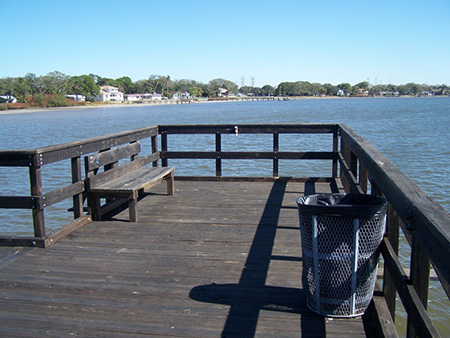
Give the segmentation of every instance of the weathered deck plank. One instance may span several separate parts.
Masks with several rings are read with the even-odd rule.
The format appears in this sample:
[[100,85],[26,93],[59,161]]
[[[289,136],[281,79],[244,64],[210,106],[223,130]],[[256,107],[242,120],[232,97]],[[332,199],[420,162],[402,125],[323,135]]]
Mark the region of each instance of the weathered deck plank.
[[[296,198],[306,192],[304,183],[183,182],[177,181],[175,197],[167,197],[163,187],[154,194],[146,195],[138,204],[140,219],[137,223],[128,223],[126,210],[109,221],[91,223],[46,249],[35,249],[10,259],[11,254],[4,254],[9,260],[0,265],[0,336],[10,337],[67,336],[111,337],[132,336],[219,337],[297,337],[357,337],[376,336],[370,316],[343,320],[329,320],[314,314],[306,308],[305,295],[301,281],[302,265]],[[324,183],[306,186],[307,191],[330,192],[330,185]]]

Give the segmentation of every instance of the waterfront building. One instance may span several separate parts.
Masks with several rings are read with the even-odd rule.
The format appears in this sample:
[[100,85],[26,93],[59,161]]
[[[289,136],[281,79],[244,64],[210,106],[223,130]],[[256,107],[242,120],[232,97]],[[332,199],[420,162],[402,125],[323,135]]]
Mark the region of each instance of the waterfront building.
[[104,102],[109,101],[123,101],[124,97],[124,94],[117,89],[119,88],[112,86],[101,86],[99,95],[96,96],[96,100]]

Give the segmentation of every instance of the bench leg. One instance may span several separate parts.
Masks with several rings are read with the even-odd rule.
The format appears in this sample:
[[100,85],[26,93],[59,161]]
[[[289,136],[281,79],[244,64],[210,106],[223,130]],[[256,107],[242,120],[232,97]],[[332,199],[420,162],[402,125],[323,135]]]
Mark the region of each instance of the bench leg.
[[174,194],[174,176],[173,171],[171,174],[166,176],[167,186],[167,194],[171,196],[175,195]]
[[129,210],[129,221],[132,222],[137,222],[138,217],[137,214],[137,192],[134,192],[128,204]]
[[100,207],[100,198],[98,197],[91,196],[88,200],[89,204],[90,212],[92,216],[92,220],[95,221],[99,221],[101,220]]

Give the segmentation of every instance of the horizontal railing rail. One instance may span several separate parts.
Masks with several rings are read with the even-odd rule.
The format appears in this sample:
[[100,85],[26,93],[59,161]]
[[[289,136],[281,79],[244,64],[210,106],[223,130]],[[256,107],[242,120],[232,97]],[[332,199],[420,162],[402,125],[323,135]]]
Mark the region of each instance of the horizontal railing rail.
[[[329,177],[337,177],[338,143],[338,125],[334,124],[241,124],[238,125],[163,125],[159,126],[159,131],[161,135],[161,155],[163,166],[167,166],[169,159],[216,159],[215,170],[217,179],[222,177],[222,160],[241,160],[246,159],[259,160],[264,159],[273,161],[271,177],[279,177],[279,160],[289,159],[294,160],[332,160],[332,172]],[[279,151],[280,147],[280,134],[333,134],[333,140],[330,146],[330,151],[308,151],[304,152],[298,151]],[[223,140],[222,135],[233,134],[237,136],[241,134],[273,134],[272,151],[223,151]],[[168,135],[191,135],[193,134],[202,135],[208,134],[215,135],[215,148],[208,151],[189,151],[183,150],[168,151],[169,144]]]

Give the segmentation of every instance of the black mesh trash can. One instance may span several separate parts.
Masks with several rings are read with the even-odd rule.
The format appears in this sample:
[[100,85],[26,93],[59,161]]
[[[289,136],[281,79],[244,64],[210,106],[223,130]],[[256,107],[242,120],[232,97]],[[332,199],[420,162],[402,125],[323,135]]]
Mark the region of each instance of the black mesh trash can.
[[307,287],[307,305],[311,310],[324,316],[337,317],[355,317],[363,314],[367,308],[373,296],[379,257],[379,247],[385,231],[387,204],[385,199],[377,196],[358,194],[317,194],[298,198],[297,202],[299,213],[303,259],[303,285]]

